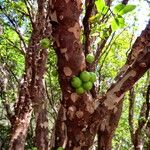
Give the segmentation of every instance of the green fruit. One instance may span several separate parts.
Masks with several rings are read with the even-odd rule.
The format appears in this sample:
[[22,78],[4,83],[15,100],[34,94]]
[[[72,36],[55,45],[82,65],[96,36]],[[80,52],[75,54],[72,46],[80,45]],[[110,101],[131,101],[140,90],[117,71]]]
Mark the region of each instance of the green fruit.
[[53,76],[57,76],[58,75],[58,71],[57,70],[53,70],[52,73]]
[[96,74],[94,72],[90,72],[90,80],[93,84],[96,80]]
[[48,38],[45,38],[41,40],[40,43],[41,47],[45,49],[49,48],[50,46],[50,42]]
[[92,89],[93,85],[92,82],[88,81],[88,82],[83,83],[83,88],[88,91]]
[[80,73],[80,79],[84,82],[86,82],[90,80],[90,73],[86,71],[84,71]]
[[58,147],[57,150],[65,150],[61,147]]
[[76,93],[79,95],[83,94],[85,91],[83,87],[82,86],[76,89]]
[[71,81],[71,83],[72,87],[77,88],[81,86],[82,82],[80,78],[78,77],[73,77]]
[[87,55],[86,56],[86,62],[90,63],[94,62],[94,58],[95,59],[93,55],[94,54],[89,54]]

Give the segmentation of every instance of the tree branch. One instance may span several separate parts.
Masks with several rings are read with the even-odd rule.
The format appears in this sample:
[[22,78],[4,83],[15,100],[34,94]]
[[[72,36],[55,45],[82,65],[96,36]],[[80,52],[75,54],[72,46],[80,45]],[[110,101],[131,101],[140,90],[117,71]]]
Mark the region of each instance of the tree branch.
[[33,29],[34,27],[34,15],[32,11],[33,10],[29,8],[28,3],[32,9],[32,5],[26,0],[24,0],[24,2],[26,6],[28,12],[29,18],[31,22],[32,26]]
[[123,4],[127,5],[125,4],[127,4],[129,0],[123,0],[122,3]]
[[150,108],[150,83],[147,88],[146,99],[146,103],[147,107],[145,115],[145,119],[147,120],[149,116]]
[[93,8],[95,3],[95,0],[85,0],[85,4],[86,10],[85,15],[83,19],[84,33],[85,39],[84,43],[84,47],[85,55],[89,53],[90,53],[90,36],[89,38],[90,34],[90,24],[89,19],[92,13]]
[[135,97],[134,88],[132,88],[129,92],[129,111],[128,118],[130,133],[132,142],[134,142],[134,128],[133,121],[134,113],[134,109]]
[[121,99],[122,99],[126,91],[130,90],[132,87],[143,75],[150,67],[150,47],[145,47],[145,49],[143,49],[136,59],[128,68],[125,73],[117,79],[116,83],[112,84],[112,85],[107,92],[105,96],[101,99],[100,100],[101,104],[103,101],[103,105],[109,110],[112,110],[116,108],[116,106]]

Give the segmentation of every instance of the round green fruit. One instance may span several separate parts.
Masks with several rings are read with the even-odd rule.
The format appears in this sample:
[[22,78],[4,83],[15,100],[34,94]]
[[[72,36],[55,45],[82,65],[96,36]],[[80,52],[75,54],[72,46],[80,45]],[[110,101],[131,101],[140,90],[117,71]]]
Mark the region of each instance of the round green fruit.
[[58,147],[57,150],[65,150],[61,147]]
[[86,62],[91,63],[93,63],[95,58],[94,58],[93,54],[90,54],[86,55]]
[[81,86],[82,82],[80,78],[78,77],[73,77],[71,81],[71,83],[72,87],[77,88],[79,88]]
[[86,71],[84,71],[80,73],[80,79],[84,82],[86,82],[90,80],[90,73]]
[[50,46],[50,42],[48,38],[45,38],[41,40],[40,43],[41,47],[45,49],[49,48]]
[[86,90],[82,87],[80,87],[76,89],[76,93],[79,95],[83,94],[85,91]]
[[93,85],[92,82],[88,81],[88,82],[83,83],[83,88],[88,91],[92,89]]
[[96,80],[96,74],[94,72],[90,72],[90,80],[93,84]]
[[57,76],[58,75],[58,71],[57,70],[53,70],[52,73],[53,76]]

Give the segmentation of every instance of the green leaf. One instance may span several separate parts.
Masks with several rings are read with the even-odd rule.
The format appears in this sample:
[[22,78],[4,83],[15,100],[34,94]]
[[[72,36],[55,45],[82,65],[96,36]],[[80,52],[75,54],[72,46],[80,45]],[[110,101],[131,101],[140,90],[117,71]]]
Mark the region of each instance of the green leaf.
[[115,19],[113,19],[111,23],[111,25],[112,31],[116,31],[119,27],[118,25],[118,21]]
[[134,5],[126,5],[124,9],[123,9],[118,13],[121,15],[127,14],[127,13],[132,11],[137,7]]
[[102,14],[106,14],[109,8],[108,6],[104,6],[102,9]]
[[123,17],[119,16],[118,16],[112,20],[111,25],[112,30],[115,31],[120,28],[123,28],[125,25],[125,21]]
[[98,13],[95,15],[90,17],[89,20],[91,22],[93,22],[97,19],[99,19],[101,15]]
[[118,16],[117,21],[118,19],[119,24],[119,28],[123,28],[125,25],[125,21],[123,17],[122,16]]
[[114,13],[117,14],[126,7],[124,4],[119,4],[115,6],[113,10]]
[[102,12],[104,7],[106,6],[105,1],[103,0],[98,0],[94,3],[96,4],[96,9],[97,7],[98,12]]

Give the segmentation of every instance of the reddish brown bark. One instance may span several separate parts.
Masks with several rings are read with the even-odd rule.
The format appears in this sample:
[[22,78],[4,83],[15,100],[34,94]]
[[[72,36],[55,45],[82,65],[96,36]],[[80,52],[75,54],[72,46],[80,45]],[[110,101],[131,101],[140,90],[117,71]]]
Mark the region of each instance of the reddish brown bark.
[[[47,53],[45,49],[41,49],[39,42],[43,37],[47,36],[46,30],[43,29],[48,26],[46,26],[46,25],[44,7],[45,7],[45,0],[39,0],[38,3],[38,13],[36,17],[36,20],[33,25],[33,31],[30,40],[28,48],[26,52],[25,61],[25,69],[24,80],[20,88],[19,94],[19,98],[17,104],[15,108],[15,114],[12,119],[12,126],[11,139],[9,145],[9,150],[23,150],[30,120],[33,109],[37,117],[38,123],[36,127],[36,134],[38,130],[38,133],[35,138],[36,140],[36,145],[39,150],[44,150],[48,149],[48,130],[45,122],[47,122],[46,111],[44,104],[45,104],[43,81],[43,75],[45,72],[45,66],[47,57]],[[43,115],[43,118],[40,116]]]
[[[141,36],[138,37],[134,44],[132,48],[132,51],[130,53],[125,66],[121,69],[124,70],[124,72],[123,70],[124,73],[127,68],[127,66],[131,64],[136,58],[140,50],[141,50],[145,47],[147,46],[145,45],[149,45],[149,35],[150,37],[149,33],[150,35],[149,30],[149,25],[147,25],[146,29],[142,32]],[[115,118],[113,122],[114,123],[116,123],[116,125],[119,120],[119,118],[117,118],[118,115],[118,117],[121,115],[121,111],[119,112],[116,112],[116,120]],[[103,138],[101,138],[104,141],[108,141],[108,137],[107,136],[103,136]],[[116,130],[114,129],[118,126],[114,127],[116,126],[109,126],[110,131],[112,130]],[[99,149],[100,149],[103,149],[104,145],[105,144],[99,144]],[[122,71],[121,71],[116,78],[117,81],[117,78],[121,76],[122,73]],[[111,146],[112,145],[108,146],[108,143],[106,143],[105,147],[107,147],[106,150],[109,146],[110,148]],[[122,106],[120,106],[116,108],[120,109],[122,108],[118,108]],[[113,134],[112,136],[110,135],[108,136],[113,137]],[[105,132],[107,133],[107,128]],[[100,145],[101,145],[102,145],[102,147],[100,148]],[[112,112],[112,116],[114,115]],[[102,140],[97,141],[99,142]],[[101,132],[100,135],[102,135]],[[100,136],[98,137],[100,138]],[[111,142],[109,143],[111,144]],[[120,115],[119,114],[120,112]],[[138,139],[138,136],[137,137]]]
[[98,133],[98,150],[111,150],[112,148],[112,141],[114,133],[118,125],[121,114],[122,113],[123,99],[122,99],[120,103],[119,103],[117,107],[118,109],[114,114],[113,112],[111,113],[106,117],[105,118],[106,125],[104,126],[102,123],[100,126],[97,135]]
[[33,105],[36,121],[35,138],[35,144],[38,149],[39,150],[48,150],[48,124],[47,107],[46,96],[44,87],[43,83],[44,79],[44,77],[43,77],[46,70],[45,69],[47,57],[47,51],[43,49],[40,54],[38,58],[37,56],[36,67],[36,77],[34,78],[35,82],[33,89],[33,94],[34,96],[32,101],[34,106]]
[[84,94],[80,96],[77,95],[74,90],[70,85],[70,81],[73,76],[78,75],[81,71],[85,69],[85,63],[83,51],[82,52],[80,41],[80,34],[79,17],[81,10],[80,4],[81,5],[80,1],[52,0],[51,15],[53,31],[52,35],[54,40],[55,40],[54,44],[58,58],[58,65],[60,84],[63,96],[60,109],[58,115],[55,128],[55,142],[52,144],[54,149],[60,146],[68,150],[87,150],[92,146],[95,135],[100,125],[104,127],[108,125],[104,121],[110,113],[115,113],[120,110],[116,107],[121,101],[123,97],[125,92],[130,89],[137,80],[147,71],[150,66],[150,54],[149,50],[144,47],[143,52],[138,55],[136,61],[129,66],[121,77],[117,78],[117,82],[113,85],[111,87],[103,98],[99,100],[94,100],[90,92]]

